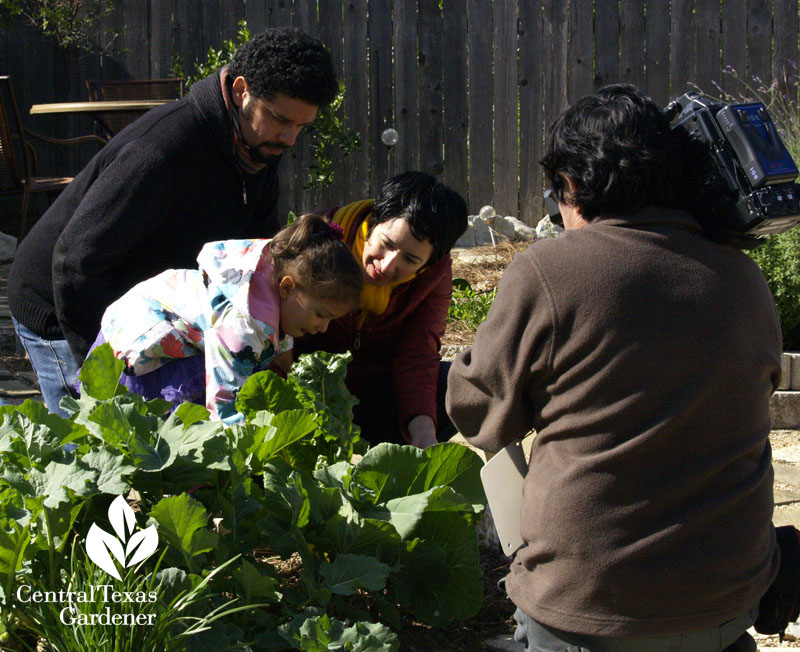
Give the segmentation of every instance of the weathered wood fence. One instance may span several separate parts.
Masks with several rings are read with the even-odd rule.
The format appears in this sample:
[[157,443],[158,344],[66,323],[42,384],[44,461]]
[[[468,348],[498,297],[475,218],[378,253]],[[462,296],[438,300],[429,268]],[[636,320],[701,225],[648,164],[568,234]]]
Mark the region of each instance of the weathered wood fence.
[[[362,150],[337,163],[337,179],[332,187],[308,192],[302,188],[309,153],[299,146],[285,156],[283,209],[302,210],[371,195],[389,173],[410,169],[430,170],[468,197],[471,212],[490,202],[501,212],[535,223],[542,213],[540,159],[546,125],[573,99],[607,83],[622,81],[638,84],[662,105],[695,84],[707,92],[716,92],[715,84],[735,94],[743,90],[740,81],[722,71],[729,67],[752,85],[787,77],[787,89],[795,100],[798,51],[798,0],[534,0],[123,0],[115,15],[107,19],[96,36],[100,45],[110,30],[120,34],[111,51],[102,56],[64,56],[50,41],[28,28],[18,27],[0,35],[0,73],[11,73],[24,114],[32,103],[86,99],[86,78],[155,78],[167,76],[173,55],[188,64],[203,57],[208,48],[234,37],[241,19],[255,32],[270,26],[295,25],[320,37],[330,48],[346,87],[345,112],[349,126],[362,135]],[[91,129],[87,117],[24,116],[31,127],[59,137]],[[63,152],[44,158],[60,171],[81,166],[89,154],[85,149],[79,157]],[[399,142],[390,153],[380,142],[380,133],[390,125],[400,133]]]

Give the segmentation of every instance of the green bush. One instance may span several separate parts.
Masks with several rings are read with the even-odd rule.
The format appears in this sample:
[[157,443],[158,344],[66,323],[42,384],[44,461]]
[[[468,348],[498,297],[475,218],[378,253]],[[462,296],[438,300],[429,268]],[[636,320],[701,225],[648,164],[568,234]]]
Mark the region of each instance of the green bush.
[[749,253],[762,270],[774,296],[782,329],[784,348],[792,350],[800,349],[800,229],[796,228],[786,233],[768,238],[764,244]]

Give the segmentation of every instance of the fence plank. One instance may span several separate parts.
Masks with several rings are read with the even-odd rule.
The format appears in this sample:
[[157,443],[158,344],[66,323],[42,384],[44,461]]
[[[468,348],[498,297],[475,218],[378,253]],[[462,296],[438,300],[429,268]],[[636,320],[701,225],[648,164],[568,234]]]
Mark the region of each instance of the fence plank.
[[617,0],[595,0],[595,88],[600,87],[619,80],[620,72],[619,43],[620,23],[619,7]]
[[493,200],[493,140],[492,135],[493,113],[493,102],[492,93],[488,80],[492,80],[492,6],[484,0],[467,0],[467,8],[469,25],[468,40],[468,51],[474,54],[468,58],[469,150],[469,206],[476,210]]
[[[568,28],[569,50],[569,60],[568,73],[569,77],[568,98],[570,102],[591,92],[594,86],[593,21],[594,8],[592,0],[572,0],[569,5],[569,24]],[[535,7],[541,3],[536,1],[533,6],[526,10],[531,16],[535,13],[539,14],[539,23],[541,23],[541,10]],[[530,46],[536,48],[535,42],[531,42]]]
[[419,167],[418,138],[419,122],[417,80],[417,65],[416,2],[412,0],[395,0],[394,7],[395,86],[395,116],[396,128],[399,134],[399,140],[393,152],[395,168],[396,172],[415,169]]
[[696,30],[696,51],[695,74],[691,81],[704,93],[714,95],[718,94],[720,79],[720,7],[718,2],[698,2],[695,10]]
[[736,96],[743,91],[742,82],[747,77],[746,60],[747,54],[746,47],[747,23],[746,0],[725,0],[722,7],[722,61],[723,65],[722,86],[725,92],[731,95]]
[[693,75],[695,58],[694,53],[694,33],[692,20],[692,0],[673,0],[671,17],[670,70],[670,92],[673,97],[687,91],[687,86]]
[[670,99],[669,82],[670,53],[669,34],[665,28],[669,23],[669,0],[648,0],[645,18],[645,64],[646,68],[645,83],[646,92],[660,105],[665,105]]
[[187,76],[195,76],[194,63],[199,60],[204,60],[207,48],[203,49],[202,36],[202,14],[196,10],[192,3],[178,1],[174,13],[176,50],[182,61]]
[[[319,19],[320,37],[330,52],[338,79],[343,80],[343,43],[342,4],[340,0],[319,0]],[[346,162],[338,151],[333,156],[334,174],[334,180],[333,185],[320,191],[320,208],[344,203],[347,199],[345,194],[346,190],[343,180],[344,168]],[[343,117],[343,110],[339,109],[338,116]],[[345,88],[345,96],[349,93],[349,89]]]
[[220,18],[220,24],[217,28],[217,32],[221,34],[221,38],[217,35],[221,42],[225,40],[232,40],[236,41],[236,36],[239,29],[239,23],[245,19],[245,0],[218,0],[219,4]]
[[[543,215],[542,205],[543,177],[541,167],[538,162],[542,158],[543,128],[543,108],[542,67],[543,59],[540,53],[540,45],[542,41],[542,16],[540,0],[520,0],[519,8],[520,76],[520,162],[519,219],[530,225],[535,225]],[[549,61],[544,65],[550,65]]]
[[420,118],[419,129],[420,157],[420,169],[439,177],[443,171],[443,157],[442,150],[444,137],[442,79],[442,19],[438,0],[418,0],[419,62],[419,106]]
[[645,41],[645,25],[644,4],[639,0],[620,0],[620,80],[625,82],[634,84],[640,88],[644,88],[645,80],[645,61],[643,56]]
[[747,16],[747,74],[748,84],[758,87],[763,84],[769,85],[771,78],[772,61],[771,52],[772,28],[772,0],[749,0]]
[[367,59],[364,54],[367,50],[367,30],[366,26],[367,6],[366,0],[349,0],[344,6],[344,78],[348,92],[345,97],[345,112],[348,127],[360,134],[363,146],[359,151],[354,152],[348,157],[343,178],[349,195],[355,200],[369,196],[369,127],[367,109],[368,88],[367,83],[368,78]]
[[494,4],[493,30],[495,38],[493,46],[494,58],[494,95],[495,99],[494,116],[494,189],[493,205],[499,214],[516,216],[518,212],[518,133],[517,26],[516,3],[498,2]]
[[775,0],[774,17],[774,41],[775,45],[773,55],[773,79],[777,82],[780,89],[796,108],[797,102],[798,31],[799,32],[797,4],[796,0]]
[[174,26],[173,18],[174,0],[151,0],[150,7],[150,24],[149,28],[150,36],[150,42],[151,74],[153,78],[164,78],[170,76],[171,56],[175,50],[175,44],[173,40]]
[[201,29],[203,49],[203,56],[207,52],[210,47],[219,48],[222,44],[224,39],[222,29],[222,9],[220,4],[220,0],[207,0],[199,5],[199,11],[202,21],[202,29]]
[[[302,133],[294,146],[296,177],[297,175],[296,194],[294,205],[298,214],[311,211],[320,205],[319,192],[314,188],[307,189],[303,186],[307,184],[309,173],[309,166],[313,159],[313,153],[310,146],[310,139]],[[297,0],[294,4],[293,20],[295,27],[302,30],[306,33],[316,37],[319,31],[316,2],[312,0]]]
[[468,111],[467,76],[467,59],[461,55],[468,34],[467,15],[464,9],[463,0],[443,0],[443,75],[444,97],[444,182],[464,197],[468,197],[468,169],[467,165],[468,155],[467,143],[469,118]]
[[272,5],[272,21],[271,26],[276,27],[292,27],[292,0],[273,0]]
[[544,0],[543,28],[542,39],[542,51],[550,53],[550,59],[543,66],[544,114],[544,124],[549,125],[568,105],[566,94],[567,28],[566,9],[562,0]]
[[381,135],[385,129],[394,128],[393,105],[392,61],[392,20],[390,0],[371,0],[369,6],[368,29],[370,60],[370,100],[371,108],[369,140],[361,145],[369,151],[370,175],[370,196],[374,197],[383,182],[390,176],[389,167],[389,158],[393,153],[381,142]]
[[268,24],[268,13],[266,0],[246,0],[245,5],[245,13],[244,17],[250,30],[254,34],[264,31]]

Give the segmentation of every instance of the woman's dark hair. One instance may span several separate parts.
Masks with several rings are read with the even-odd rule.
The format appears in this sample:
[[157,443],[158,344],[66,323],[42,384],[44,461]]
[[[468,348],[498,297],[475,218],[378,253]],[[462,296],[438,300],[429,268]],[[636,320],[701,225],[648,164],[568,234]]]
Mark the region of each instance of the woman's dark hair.
[[289,274],[303,290],[321,299],[334,299],[350,305],[355,309],[359,302],[364,281],[363,271],[347,245],[342,241],[340,232],[336,232],[325,219],[317,215],[308,214],[300,217],[291,225],[278,232],[269,245],[277,280]]
[[287,28],[272,28],[254,36],[236,51],[229,66],[231,78],[244,77],[253,95],[259,98],[270,99],[277,93],[299,99],[316,107],[325,107],[334,99],[339,90],[332,59],[322,42],[297,29]]
[[[649,204],[675,208],[693,208],[690,203],[698,184],[689,172],[691,159],[703,154],[702,149],[681,130],[672,131],[669,118],[654,102],[633,86],[620,84],[608,86],[577,101],[558,117],[548,130],[546,153],[541,162],[555,197],[559,202],[579,207],[583,218],[589,220],[597,216],[634,213]],[[571,194],[562,173],[573,180],[577,187]]]
[[464,199],[456,192],[439,182],[431,175],[416,171],[409,171],[391,178],[382,185],[374,204],[368,225],[370,231],[379,224],[397,218],[401,218],[407,221],[412,235],[419,240],[428,239],[433,246],[433,252],[426,264],[432,264],[448,253],[467,226],[467,208]]

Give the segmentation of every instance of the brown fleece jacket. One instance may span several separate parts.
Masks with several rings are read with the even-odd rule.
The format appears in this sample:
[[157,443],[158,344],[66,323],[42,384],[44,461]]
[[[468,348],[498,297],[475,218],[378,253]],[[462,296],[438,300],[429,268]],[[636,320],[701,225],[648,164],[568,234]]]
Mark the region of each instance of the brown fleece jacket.
[[517,256],[502,278],[494,304],[471,349],[456,358],[448,378],[447,410],[460,431],[475,445],[494,452],[534,428],[537,432],[524,489],[521,528],[526,544],[513,559],[507,587],[512,600],[536,621],[567,631],[600,636],[628,637],[670,635],[721,624],[755,605],[776,574],[778,559],[771,520],[773,507],[769,399],[780,379],[781,334],[773,300],[759,268],[742,252],[702,238],[695,222],[686,213],[650,208],[634,216],[597,219],[582,230],[569,231],[554,240],[539,241]]

